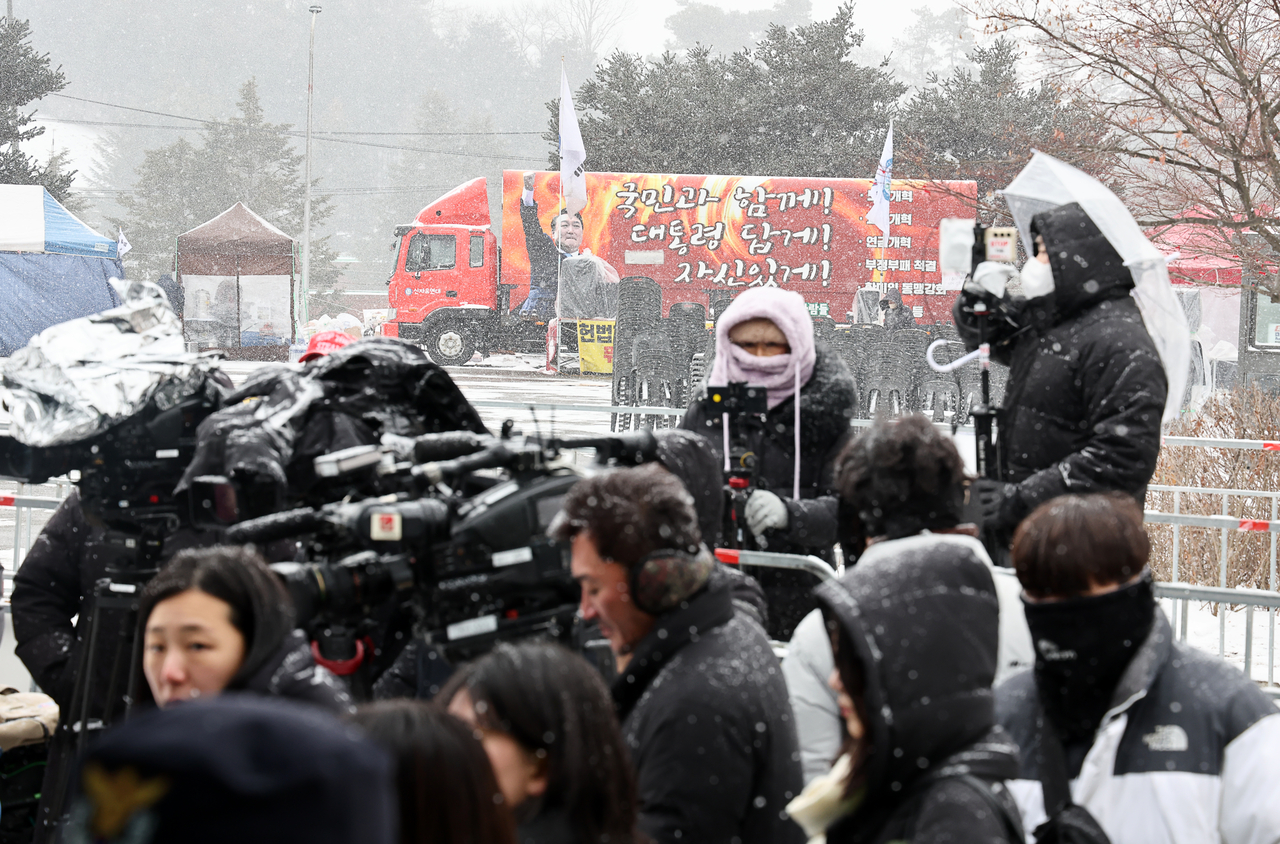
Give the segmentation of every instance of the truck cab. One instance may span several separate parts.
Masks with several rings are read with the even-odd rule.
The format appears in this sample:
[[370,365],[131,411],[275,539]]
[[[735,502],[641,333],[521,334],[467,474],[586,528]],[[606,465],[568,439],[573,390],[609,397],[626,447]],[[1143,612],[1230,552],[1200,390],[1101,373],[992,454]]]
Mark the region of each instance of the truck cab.
[[499,285],[499,248],[490,223],[485,179],[479,178],[460,186],[421,211],[412,224],[395,228],[397,258],[389,281],[388,302],[395,311],[394,321],[386,323],[386,334],[424,345],[432,360],[442,365],[459,365],[470,360],[477,349],[487,346],[500,318],[509,310],[510,285]]

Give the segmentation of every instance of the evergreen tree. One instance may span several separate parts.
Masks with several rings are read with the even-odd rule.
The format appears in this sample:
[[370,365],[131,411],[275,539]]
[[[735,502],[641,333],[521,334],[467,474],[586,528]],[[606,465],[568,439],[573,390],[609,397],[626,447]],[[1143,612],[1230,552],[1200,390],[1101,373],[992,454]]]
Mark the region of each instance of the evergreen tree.
[[[290,125],[267,123],[258,98],[256,83],[251,79],[242,86],[237,116],[225,121],[212,121],[206,126],[199,149],[183,139],[160,149],[147,152],[133,193],[120,200],[127,212],[124,219],[112,221],[124,228],[134,248],[129,255],[145,278],[172,271],[176,236],[209,220],[239,202],[291,237],[301,240],[305,189],[302,174],[304,158],[293,150]],[[338,273],[331,263],[335,255],[325,239],[312,236],[310,286],[320,289],[331,288]],[[333,212],[329,197],[313,192],[311,220],[313,232]]]
[[[863,34],[853,28],[853,6],[847,3],[831,19],[791,29],[773,24],[754,48],[727,56],[714,54],[709,47],[696,46],[681,56],[668,52],[655,61],[618,51],[602,63],[574,99],[585,112],[580,121],[591,169],[601,171],[659,172],[832,177],[872,176],[894,103],[907,90],[882,68],[860,65],[852,59],[852,51],[862,43]],[[553,116],[547,138],[554,144],[558,136],[558,101],[547,104]],[[550,166],[559,167],[553,152]]]
[[67,202],[75,172],[65,169],[65,155],[55,154],[43,164],[22,152],[21,144],[41,136],[45,131],[43,127],[33,125],[34,112],[23,112],[27,104],[63,89],[67,84],[60,67],[52,70],[48,54],[39,54],[28,41],[31,31],[28,22],[7,17],[0,19],[0,184],[42,185],[60,202]]

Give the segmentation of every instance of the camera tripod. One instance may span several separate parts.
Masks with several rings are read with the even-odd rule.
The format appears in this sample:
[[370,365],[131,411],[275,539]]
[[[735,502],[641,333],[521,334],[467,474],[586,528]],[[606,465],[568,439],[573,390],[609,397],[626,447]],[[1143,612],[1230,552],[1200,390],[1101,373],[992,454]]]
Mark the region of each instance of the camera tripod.
[[[105,547],[123,549],[125,564],[108,567],[106,577],[96,581],[82,649],[77,656],[72,695],[52,740],[33,840],[33,844],[55,841],[57,826],[66,814],[71,778],[79,759],[87,748],[90,736],[129,716],[137,687],[142,643],[137,633],[139,600],[144,586],[157,572],[166,530],[150,523],[136,533],[107,532],[101,544]],[[97,650],[114,633],[115,642],[110,648],[110,668],[100,717],[92,718],[95,685],[102,663]],[[119,630],[111,632],[107,613],[121,612]]]

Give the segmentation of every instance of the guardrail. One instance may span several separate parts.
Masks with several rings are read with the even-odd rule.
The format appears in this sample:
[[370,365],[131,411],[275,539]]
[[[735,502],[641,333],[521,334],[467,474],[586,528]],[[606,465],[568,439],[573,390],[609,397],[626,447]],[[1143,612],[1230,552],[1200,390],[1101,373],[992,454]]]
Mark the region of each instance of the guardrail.
[[[476,407],[517,410],[554,411],[643,415],[684,416],[686,407],[646,406],[621,406],[609,405],[515,402],[492,400],[476,400],[471,402]],[[1280,441],[1222,438],[1163,436],[1161,442],[1164,447],[1182,447],[1219,448],[1242,450],[1280,451]],[[870,427],[876,420],[866,419],[853,419],[850,425],[854,427]],[[951,424],[944,422],[935,422],[936,427],[951,430]],[[968,424],[959,426],[958,430],[973,432],[973,425]]]
[[[1181,584],[1182,541],[1181,528],[1188,527],[1217,529],[1220,533],[1218,545],[1219,569],[1219,587],[1196,587],[1225,589],[1227,585],[1230,534],[1242,532],[1269,533],[1269,565],[1267,585],[1273,593],[1277,587],[1278,535],[1280,531],[1280,491],[1266,491],[1157,485],[1150,485],[1147,493],[1172,494],[1173,513],[1147,511],[1144,515],[1145,522],[1172,526],[1171,583]],[[1231,503],[1235,498],[1256,499],[1269,499],[1269,519],[1256,519],[1230,515]],[[1182,512],[1183,500],[1186,495],[1203,495],[1221,497],[1221,514],[1188,514]],[[1267,683],[1274,682],[1275,607],[1270,607],[1267,612],[1269,649]],[[1187,600],[1183,598],[1180,613],[1175,599],[1174,629],[1183,641],[1187,635]],[[1226,614],[1219,611],[1219,655],[1225,655]],[[1250,606],[1246,642],[1247,650],[1251,644],[1252,620]]]
[[[1192,601],[1215,605],[1219,608],[1219,617],[1225,619],[1225,606],[1241,606],[1245,607],[1244,672],[1252,680],[1254,648],[1254,609],[1266,609],[1269,617],[1267,689],[1269,694],[1280,697],[1280,688],[1275,685],[1274,668],[1276,660],[1274,613],[1280,606],[1280,593],[1258,589],[1207,587],[1183,583],[1156,582],[1154,588],[1157,599],[1174,601],[1174,631],[1182,642],[1187,641],[1189,607]],[[753,565],[809,572],[822,581],[834,579],[838,574],[828,563],[814,556],[736,550],[716,548],[714,554],[721,562],[733,565]],[[1177,608],[1181,601],[1181,633],[1177,634],[1178,626]],[[1224,637],[1219,636],[1219,655],[1223,657]]]

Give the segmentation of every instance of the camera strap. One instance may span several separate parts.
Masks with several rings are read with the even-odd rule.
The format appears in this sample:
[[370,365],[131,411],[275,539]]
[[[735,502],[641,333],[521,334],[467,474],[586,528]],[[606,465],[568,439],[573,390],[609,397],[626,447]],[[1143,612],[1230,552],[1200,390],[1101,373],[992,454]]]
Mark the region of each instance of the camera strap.
[[793,500],[799,501],[800,497],[801,442],[801,398],[800,367],[797,363],[794,367],[795,381],[793,396],[794,416],[794,459],[793,482]]

